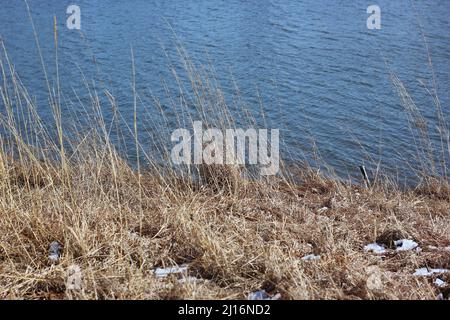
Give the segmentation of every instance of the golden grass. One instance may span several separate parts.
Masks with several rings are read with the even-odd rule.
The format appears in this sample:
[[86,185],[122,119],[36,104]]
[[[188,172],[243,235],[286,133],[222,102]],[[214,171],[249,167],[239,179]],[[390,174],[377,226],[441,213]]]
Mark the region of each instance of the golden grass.
[[[115,166],[116,178],[112,176],[113,169],[106,167],[99,171],[95,161],[69,165],[64,181],[26,168],[19,170],[14,160],[7,161],[2,157],[2,181],[0,187],[0,298],[55,299],[160,299],[175,298],[198,299],[245,299],[248,293],[262,288],[271,293],[280,292],[283,299],[436,299],[439,292],[448,292],[448,288],[438,288],[432,282],[435,277],[412,277],[414,270],[421,267],[450,268],[450,252],[442,249],[450,244],[450,196],[448,184],[436,194],[434,190],[422,189],[404,191],[361,188],[326,179],[303,169],[294,175],[299,179],[295,184],[280,178],[252,181],[236,176],[232,190],[217,184],[196,185],[174,178],[163,179],[149,172],[138,175],[123,162]],[[423,251],[389,252],[384,256],[363,252],[363,245],[376,241],[387,244],[400,238],[415,239]],[[179,283],[177,274],[161,279],[154,276],[153,269],[172,265],[187,263],[189,275],[206,281]],[[70,291],[66,285],[70,265],[78,265],[82,271],[82,288]],[[63,245],[62,257],[56,264],[48,259],[49,244],[56,240]],[[320,260],[302,261],[302,257],[311,253],[320,255]],[[47,164],[46,172],[61,172],[57,167]],[[450,282],[449,275],[438,275],[441,279]]]

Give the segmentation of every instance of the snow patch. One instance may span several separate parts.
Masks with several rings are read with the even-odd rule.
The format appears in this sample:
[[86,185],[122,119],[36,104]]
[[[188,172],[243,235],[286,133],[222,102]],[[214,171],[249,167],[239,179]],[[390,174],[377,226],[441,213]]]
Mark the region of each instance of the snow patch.
[[394,244],[397,246],[396,251],[405,251],[412,250],[418,247],[418,243],[415,242],[415,241],[407,239],[403,239],[395,241],[394,240]]
[[418,270],[417,268],[413,274],[415,276],[428,276],[432,274],[432,273],[429,272],[427,268],[419,268]]
[[[420,252],[423,250],[419,247],[418,243],[412,240],[408,239],[402,239],[394,241],[394,243],[396,247],[395,251],[400,252],[400,251],[404,251],[415,250],[416,252]],[[364,251],[367,252],[372,252],[376,254],[381,254],[386,253],[387,250],[385,246],[381,244],[375,243],[371,243],[364,246]]]
[[443,287],[447,286],[447,283],[444,281],[438,278],[436,278],[434,282],[438,287]]
[[57,241],[55,241],[50,244],[49,253],[49,259],[54,262],[55,262],[59,260],[62,247]]
[[182,283],[180,284],[186,283],[190,283],[190,284],[206,282],[206,280],[190,276],[186,276],[188,277],[183,277],[180,279],[178,279],[178,283]]
[[367,252],[372,252],[378,254],[382,254],[386,252],[386,251],[385,247],[376,243],[372,243],[370,244],[366,244],[368,245],[364,246],[364,251]]
[[164,268],[157,268],[154,272],[155,276],[159,278],[164,278],[171,274],[177,274],[187,272],[188,266],[184,264],[184,265],[172,267]]
[[278,300],[281,298],[281,294],[279,293],[275,294],[272,298],[265,290],[259,290],[254,292],[253,292],[248,295],[248,300]]
[[320,259],[320,255],[309,254],[301,258],[303,261],[316,260]]
[[413,275],[416,276],[430,276],[434,274],[449,273],[450,273],[450,269],[429,269],[425,267],[423,268],[416,269]]

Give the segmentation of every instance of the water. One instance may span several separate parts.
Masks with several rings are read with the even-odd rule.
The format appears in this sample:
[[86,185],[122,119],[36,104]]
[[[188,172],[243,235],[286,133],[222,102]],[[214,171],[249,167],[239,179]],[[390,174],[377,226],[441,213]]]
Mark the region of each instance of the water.
[[[313,159],[312,146],[316,145],[321,157],[343,177],[359,174],[358,165],[365,163],[371,170],[377,162],[388,172],[404,177],[410,175],[406,161],[413,161],[415,154],[414,142],[401,101],[389,79],[389,68],[396,73],[408,89],[427,120],[433,142],[439,143],[433,100],[418,80],[431,87],[432,77],[428,64],[428,55],[419,21],[426,36],[434,68],[438,92],[444,112],[448,111],[450,80],[450,2],[446,0],[420,1],[401,0],[395,1],[381,0],[376,2],[382,9],[382,30],[368,30],[366,25],[368,1],[354,1],[296,1],[238,0],[158,1],[134,0],[98,1],[76,0],[81,9],[81,33],[65,28],[66,9],[73,1],[29,0],[49,74],[54,74],[53,14],[58,18],[61,83],[68,109],[74,104],[68,103],[72,89],[85,96],[80,70],[90,79],[102,80],[116,98],[128,121],[132,121],[132,77],[131,46],[135,56],[137,89],[146,105],[151,103],[151,95],[165,100],[162,78],[170,88],[177,88],[168,66],[171,62],[177,67],[177,55],[173,37],[175,33],[197,65],[213,65],[217,79],[228,100],[236,97],[234,83],[238,85],[241,98],[256,112],[262,100],[270,128],[281,128],[281,136],[288,149],[282,148],[282,157]],[[46,89],[32,30],[23,0],[3,1],[0,8],[0,34],[20,76],[38,103],[40,112],[49,122],[53,119],[46,103]],[[148,122],[140,119],[139,125],[147,131],[153,130]]]

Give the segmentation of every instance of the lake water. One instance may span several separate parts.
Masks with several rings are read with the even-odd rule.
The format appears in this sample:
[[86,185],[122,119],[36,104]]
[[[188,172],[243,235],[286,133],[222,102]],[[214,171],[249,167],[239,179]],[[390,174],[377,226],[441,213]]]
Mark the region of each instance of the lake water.
[[[420,82],[431,87],[433,78],[428,63],[428,53],[423,36],[425,34],[434,69],[438,93],[444,112],[448,111],[450,99],[450,1],[377,0],[381,10],[381,30],[367,30],[367,8],[372,1],[325,0],[287,1],[249,0],[245,1],[231,0],[162,1],[136,0],[92,1],[28,0],[49,72],[54,73],[53,15],[57,16],[59,35],[59,54],[61,82],[66,102],[70,100],[72,89],[85,98],[80,70],[89,78],[103,83],[117,99],[121,111],[130,122],[133,108],[131,46],[135,55],[137,89],[142,99],[142,105],[151,104],[152,95],[165,100],[163,80],[169,88],[178,88],[169,69],[170,62],[178,69],[174,33],[197,65],[212,65],[217,79],[227,99],[236,99],[235,83],[239,88],[239,97],[257,112],[262,101],[269,127],[281,129],[281,138],[289,150],[281,149],[281,157],[312,159],[312,146],[316,146],[320,156],[342,176],[359,174],[358,166],[364,163],[372,170],[377,162],[387,171],[402,177],[409,175],[405,161],[414,161],[416,149],[401,101],[390,80],[389,69],[396,73],[409,91],[428,122],[432,141],[439,144],[433,100]],[[0,32],[17,71],[39,105],[39,111],[47,121],[54,121],[46,104],[46,88],[25,3],[21,0],[1,1],[0,12]],[[81,7],[81,32],[66,29],[66,9],[71,3]],[[152,131],[150,124],[138,118],[145,131]],[[72,108],[68,102],[65,108]]]

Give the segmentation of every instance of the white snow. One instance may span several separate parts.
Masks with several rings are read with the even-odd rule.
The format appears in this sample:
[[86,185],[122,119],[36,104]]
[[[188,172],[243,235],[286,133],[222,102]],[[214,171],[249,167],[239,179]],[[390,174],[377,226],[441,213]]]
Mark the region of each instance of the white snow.
[[55,262],[59,260],[61,254],[60,253],[61,248],[62,250],[62,246],[56,241],[55,241],[50,244],[49,254],[48,258],[53,261]]
[[178,279],[178,283],[198,283],[205,282],[205,280],[203,279],[198,278],[190,276],[186,276],[188,277],[183,277],[180,279]]
[[281,298],[281,294],[279,293],[275,294],[273,297],[269,296],[265,290],[260,290],[253,292],[248,295],[248,300],[278,300]]
[[316,260],[320,259],[320,255],[309,254],[301,258],[302,260],[307,261],[312,260]]
[[430,272],[435,273],[450,273],[450,269],[430,269]]
[[182,265],[180,266],[171,267],[165,268],[157,268],[154,272],[155,276],[159,278],[163,278],[168,276],[169,274],[173,274],[182,273],[187,271],[188,267],[187,265]]
[[418,247],[418,243],[415,242],[415,241],[407,239],[403,239],[395,241],[394,240],[394,244],[397,246],[396,251],[405,251],[412,250]]
[[[403,239],[394,241],[396,247],[396,251],[406,251],[415,249],[416,253],[421,251],[421,249],[415,241],[408,239]],[[385,253],[387,249],[386,249],[384,245],[381,245],[377,243],[369,243],[371,244],[367,244],[364,248],[364,251],[368,252],[372,252],[377,254],[381,254]]]
[[434,269],[422,268],[418,268],[420,269],[416,269],[413,275],[416,276],[430,276],[434,274],[446,273],[450,273],[450,269]]
[[421,269],[416,269],[413,275],[416,276],[428,276],[432,274],[428,271],[428,269],[426,268],[419,268]]
[[326,211],[330,208],[327,207],[323,207],[321,208],[316,212],[321,213]]
[[209,280],[201,279],[203,278],[198,278],[193,276],[189,276],[187,273],[188,269],[188,265],[187,264],[183,264],[183,265],[164,268],[157,268],[153,271],[154,275],[158,278],[165,278],[171,274],[179,274],[179,276],[177,282],[181,284],[188,283],[192,284],[196,283],[200,283],[209,282]]
[[427,248],[430,250],[446,251],[450,252],[450,246],[444,247],[440,247],[429,245]]
[[59,254],[50,254],[49,257],[50,260],[55,261],[55,262],[59,260]]
[[448,284],[446,282],[438,278],[436,278],[434,283],[439,287],[444,287]]
[[272,298],[272,300],[279,300],[281,298],[281,294],[279,293],[275,294]]
[[367,252],[372,252],[378,254],[382,254],[386,252],[386,250],[383,246],[376,243],[372,243],[370,244],[366,244],[368,245],[364,246],[364,251]]

